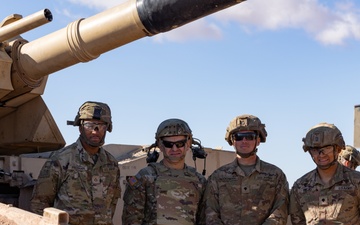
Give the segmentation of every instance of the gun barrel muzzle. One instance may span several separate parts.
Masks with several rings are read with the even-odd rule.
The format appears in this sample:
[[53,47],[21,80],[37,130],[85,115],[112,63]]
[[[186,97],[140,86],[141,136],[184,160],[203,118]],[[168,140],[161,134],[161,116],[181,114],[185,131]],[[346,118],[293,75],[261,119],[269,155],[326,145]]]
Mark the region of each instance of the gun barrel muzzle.
[[13,38],[21,34],[40,26],[52,21],[53,17],[51,12],[49,9],[45,9],[38,12],[28,16],[20,19],[14,22],[8,24],[0,28],[0,43]]

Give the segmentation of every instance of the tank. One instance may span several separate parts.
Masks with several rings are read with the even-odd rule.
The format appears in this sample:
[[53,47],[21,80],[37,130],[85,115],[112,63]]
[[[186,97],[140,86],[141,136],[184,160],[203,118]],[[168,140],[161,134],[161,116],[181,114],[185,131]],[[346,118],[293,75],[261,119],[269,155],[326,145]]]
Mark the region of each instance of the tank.
[[[80,19],[69,24],[64,28],[30,42],[22,38],[20,34],[52,21],[53,17],[49,9],[45,9],[24,18],[18,14],[9,15],[0,23],[0,201],[22,209],[29,210],[29,201],[34,182],[49,153],[65,146],[65,141],[51,114],[41,96],[44,92],[47,80],[52,73],[82,62],[87,62],[95,59],[104,53],[142,38],[151,36],[172,30],[203,17],[240,3],[245,0],[131,0],[88,18]],[[143,146],[122,146],[127,155],[133,151],[137,152]],[[124,158],[122,149],[114,153],[120,161]],[[61,215],[61,221],[66,220],[64,214],[56,212],[56,215]],[[9,214],[0,207],[0,215]],[[147,161],[143,160],[141,165],[145,166]],[[19,219],[19,215],[13,218]]]

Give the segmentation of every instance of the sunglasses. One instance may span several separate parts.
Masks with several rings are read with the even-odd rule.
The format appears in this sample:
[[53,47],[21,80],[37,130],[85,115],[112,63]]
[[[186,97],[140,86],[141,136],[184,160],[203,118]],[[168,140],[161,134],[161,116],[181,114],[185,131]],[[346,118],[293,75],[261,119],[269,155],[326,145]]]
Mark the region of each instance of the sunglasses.
[[163,146],[167,148],[171,148],[175,145],[177,148],[181,148],[184,147],[188,139],[183,139],[185,140],[182,140],[174,142],[169,141],[161,140],[163,145],[165,145]]
[[233,134],[233,139],[237,141],[241,141],[244,140],[245,137],[245,140],[251,141],[256,139],[257,138],[257,134],[252,132],[250,133],[237,133]]
[[329,146],[325,146],[320,148],[312,148],[309,150],[311,154],[311,155],[315,155],[316,156],[321,154],[321,153],[325,155],[328,154],[334,150],[334,147],[331,145],[327,145]]
[[103,131],[107,129],[107,124],[105,123],[99,123],[89,122],[85,122],[84,121],[83,126],[86,130],[92,131],[96,129],[96,127],[99,131]]

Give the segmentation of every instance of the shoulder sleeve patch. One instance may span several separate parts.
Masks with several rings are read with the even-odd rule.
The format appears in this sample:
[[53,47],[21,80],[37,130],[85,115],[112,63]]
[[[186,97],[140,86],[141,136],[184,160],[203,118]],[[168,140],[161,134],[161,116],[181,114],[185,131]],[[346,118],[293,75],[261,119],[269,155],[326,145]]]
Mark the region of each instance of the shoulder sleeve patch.
[[126,178],[129,185],[133,187],[138,185],[139,181],[135,176],[129,176]]
[[50,175],[50,170],[52,163],[51,161],[46,161],[44,165],[40,172],[39,177],[40,178],[48,178]]

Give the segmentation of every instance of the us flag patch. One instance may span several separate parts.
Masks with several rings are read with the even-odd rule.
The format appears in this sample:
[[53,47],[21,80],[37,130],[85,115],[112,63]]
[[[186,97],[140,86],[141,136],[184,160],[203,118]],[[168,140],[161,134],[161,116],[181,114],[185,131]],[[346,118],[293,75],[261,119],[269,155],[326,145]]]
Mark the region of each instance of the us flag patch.
[[133,186],[137,184],[138,182],[137,178],[134,176],[129,176],[127,179],[127,180],[129,184],[129,185]]

